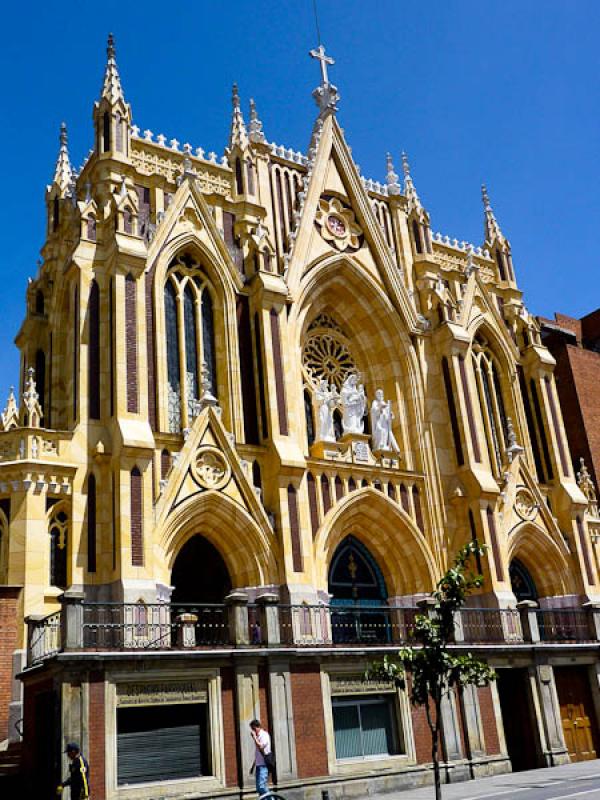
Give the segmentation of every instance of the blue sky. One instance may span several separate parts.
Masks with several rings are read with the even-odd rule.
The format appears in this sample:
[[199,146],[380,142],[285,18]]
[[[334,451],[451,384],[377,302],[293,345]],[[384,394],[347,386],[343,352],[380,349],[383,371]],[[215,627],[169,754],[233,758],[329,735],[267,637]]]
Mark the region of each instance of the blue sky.
[[[416,187],[432,218],[433,230],[481,244],[483,227],[480,184],[486,181],[497,217],[512,246],[518,281],[531,311],[550,316],[556,309],[579,317],[600,306],[600,293],[597,289],[600,149],[600,61],[598,54],[600,3],[586,0],[477,0],[431,0],[426,4],[384,0],[319,0],[321,38],[337,62],[330,73],[341,94],[339,119],[364,175],[382,181],[387,150],[392,152],[399,168],[401,150],[408,151]],[[72,161],[79,166],[92,143],[91,110],[101,85],[107,32],[114,31],[122,82],[137,125],[222,154],[228,136],[231,84],[237,80],[245,109],[249,96],[254,96],[268,139],[305,152],[316,108],[310,95],[319,78],[318,66],[306,53],[317,44],[311,0],[159,2],[34,3],[9,5],[3,10],[4,33],[0,59],[4,100],[0,130],[4,176],[0,205],[0,242],[3,306],[0,333],[0,402],[18,375],[18,353],[12,342],[22,320],[27,276],[34,275],[45,228],[44,188],[53,174],[60,120],[67,121]]]

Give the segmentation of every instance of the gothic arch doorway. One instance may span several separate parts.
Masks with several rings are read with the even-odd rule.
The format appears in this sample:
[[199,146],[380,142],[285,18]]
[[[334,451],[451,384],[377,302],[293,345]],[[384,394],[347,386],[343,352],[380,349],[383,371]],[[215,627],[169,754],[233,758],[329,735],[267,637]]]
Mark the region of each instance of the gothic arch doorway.
[[328,591],[331,596],[332,614],[332,635],[335,643],[364,642],[388,642],[391,636],[390,619],[386,609],[388,596],[384,577],[377,563],[367,548],[357,539],[350,535],[343,540],[335,551],[329,570]]
[[512,590],[518,602],[526,600],[538,601],[538,592],[534,581],[529,571],[519,559],[515,558],[510,562],[509,572]]
[[228,569],[220,553],[207,539],[200,535],[194,535],[183,545],[174,562],[171,575],[171,585],[174,587],[171,600],[173,604],[185,605],[190,604],[222,604],[226,596],[230,593],[232,586]]

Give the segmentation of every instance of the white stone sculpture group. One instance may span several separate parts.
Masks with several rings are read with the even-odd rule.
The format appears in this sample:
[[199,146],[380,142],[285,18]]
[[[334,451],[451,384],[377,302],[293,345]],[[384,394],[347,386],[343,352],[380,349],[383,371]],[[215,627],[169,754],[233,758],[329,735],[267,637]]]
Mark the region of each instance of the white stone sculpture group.
[[[338,406],[342,408],[342,426],[343,434],[364,434],[364,418],[367,413],[367,400],[364,387],[356,373],[346,376],[339,394],[334,384],[329,385],[326,379],[321,379],[315,393],[315,398],[318,411],[317,441],[326,442],[336,442],[333,413]],[[377,389],[370,411],[372,447],[373,452],[384,451],[400,452],[392,430],[394,415],[391,409],[391,402],[384,399],[383,390]]]

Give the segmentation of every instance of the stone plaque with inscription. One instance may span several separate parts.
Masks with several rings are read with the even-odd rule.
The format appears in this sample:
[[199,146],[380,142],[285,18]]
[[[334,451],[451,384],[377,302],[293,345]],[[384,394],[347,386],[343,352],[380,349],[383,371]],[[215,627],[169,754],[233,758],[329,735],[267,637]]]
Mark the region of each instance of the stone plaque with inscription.
[[180,681],[178,682],[145,682],[121,684],[117,686],[117,703],[118,707],[133,706],[171,704],[204,703],[208,702],[208,693],[206,681]]

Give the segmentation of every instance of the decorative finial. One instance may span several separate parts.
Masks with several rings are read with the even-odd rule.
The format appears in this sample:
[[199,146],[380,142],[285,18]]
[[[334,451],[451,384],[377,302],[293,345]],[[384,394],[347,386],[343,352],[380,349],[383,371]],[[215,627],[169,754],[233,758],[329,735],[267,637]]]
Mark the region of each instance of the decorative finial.
[[485,217],[484,229],[485,231],[485,241],[491,244],[496,240],[504,241],[504,238],[490,202],[490,200],[486,185],[482,184],[481,188]]
[[19,409],[18,409],[14,392],[14,387],[11,386],[9,392],[6,406],[0,416],[0,430],[6,431],[19,426]]
[[596,490],[592,478],[585,464],[584,458],[580,456],[580,469],[577,473],[577,484],[585,496],[588,502],[588,514],[596,520],[599,516]]
[[394,169],[394,166],[391,154],[388,152],[386,156],[386,183],[389,195],[399,195],[401,192],[401,188],[398,182],[398,176]]
[[524,448],[517,443],[517,438],[513,423],[510,417],[506,417],[506,434],[507,444],[506,453],[509,465],[513,462],[516,456],[524,452]]
[[73,170],[70,161],[68,151],[68,139],[66,123],[63,121],[60,126],[60,132],[59,139],[60,145],[55,169],[54,182],[60,188],[61,194],[65,194],[71,184],[73,174]]
[[234,83],[232,87],[232,105],[233,109],[229,147],[230,151],[236,145],[243,150],[248,147],[248,136],[245,123],[241,109],[240,100],[237,83]]
[[403,174],[405,178],[410,178],[410,167],[407,154],[404,150],[401,155],[402,160]]
[[323,45],[319,44],[318,48],[309,51],[309,55],[313,58],[319,61],[321,73],[321,84],[313,92],[313,96],[320,110],[320,114],[323,116],[328,113],[335,113],[337,110],[337,104],[340,98],[337,87],[330,83],[328,78],[327,65],[333,65],[335,62],[331,56],[327,56]]
[[116,53],[113,34],[109,33],[107,43],[107,60],[101,97],[106,99],[111,105],[120,100],[124,103],[124,98],[117,66],[116,61]]
[[238,90],[238,86],[235,81],[232,86],[232,106],[234,110],[240,110],[240,99]]
[[408,200],[409,210],[420,210],[422,206],[411,176],[410,167],[407,154],[403,150],[402,155],[402,164],[404,179],[404,193]]
[[250,113],[249,136],[251,142],[258,143],[264,143],[266,140],[263,130],[263,125],[257,114],[255,101],[251,97],[250,102]]
[[201,395],[199,401],[200,409],[203,410],[209,406],[214,407],[218,407],[218,401],[212,392],[212,383],[210,371],[205,360],[202,363],[201,376]]
[[35,371],[33,367],[27,368],[27,379],[25,383],[25,389],[22,396],[22,404],[21,408],[22,420],[22,424],[26,427],[40,427],[41,419],[43,415],[39,400],[39,395],[37,391],[34,375]]

